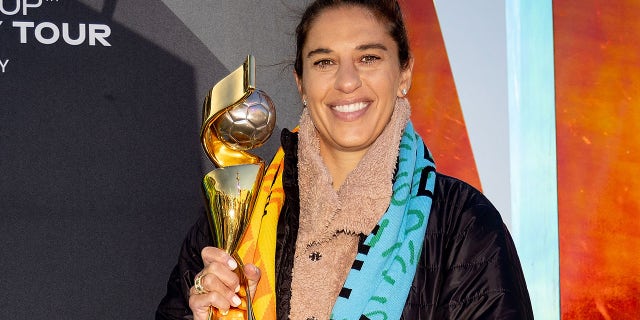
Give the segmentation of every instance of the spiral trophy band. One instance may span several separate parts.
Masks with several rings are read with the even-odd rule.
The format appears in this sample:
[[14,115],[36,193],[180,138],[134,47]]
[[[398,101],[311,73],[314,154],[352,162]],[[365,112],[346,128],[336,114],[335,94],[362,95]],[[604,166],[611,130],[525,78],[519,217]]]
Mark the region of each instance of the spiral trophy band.
[[203,180],[203,190],[207,200],[209,222],[215,246],[224,249],[237,260],[239,267],[237,271],[246,293],[246,309],[232,308],[227,314],[223,315],[211,306],[208,319],[255,319],[251,305],[251,299],[246,280],[242,270],[243,263],[237,253],[237,249],[248,226],[255,201],[265,169],[264,160],[246,151],[260,146],[267,141],[275,127],[275,108],[270,98],[262,91],[255,88],[255,64],[253,56],[249,55],[243,65],[218,82],[210,91],[204,101],[201,140],[204,150],[217,168],[208,173]]

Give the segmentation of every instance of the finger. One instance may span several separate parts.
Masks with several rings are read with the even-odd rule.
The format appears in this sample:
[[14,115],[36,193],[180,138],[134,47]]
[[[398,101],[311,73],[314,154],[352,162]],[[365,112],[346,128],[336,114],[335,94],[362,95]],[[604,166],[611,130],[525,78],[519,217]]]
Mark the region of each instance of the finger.
[[200,294],[195,291],[192,286],[189,291],[189,296],[190,304],[192,299],[199,305],[201,302],[203,308],[210,305],[214,306],[217,308],[228,309],[229,306],[234,307],[241,304],[241,298],[234,293],[226,294],[216,291]]
[[191,295],[189,299],[189,306],[193,313],[195,319],[208,319],[210,306],[218,309],[222,313],[226,313],[230,309],[231,305],[228,300],[217,292],[210,292],[212,293],[202,294],[198,295],[198,294]]
[[[200,284],[205,293],[213,292],[217,292],[228,299],[231,302],[240,288],[240,279],[236,273],[223,267],[215,268],[216,264],[211,264],[200,273],[196,278],[200,276]],[[194,292],[198,293],[194,286]]]
[[256,283],[260,280],[261,276],[261,274],[260,270],[256,265],[252,264],[245,264],[244,269],[245,275],[250,282],[254,282]]
[[224,288],[220,287],[220,282],[234,291],[237,292],[240,282],[238,277],[234,272],[238,265],[236,261],[225,251],[219,248],[213,247],[205,247],[201,252],[202,258],[205,264],[205,268],[200,272],[204,274],[212,274],[216,276],[212,277],[207,277],[204,286],[207,291],[223,290]]
[[256,291],[257,285],[261,277],[261,273],[259,268],[253,264],[246,264],[244,267],[244,272],[247,279],[247,283],[250,291],[251,297],[254,297],[254,295]]
[[236,261],[225,251],[222,249],[214,247],[204,247],[201,252],[201,256],[203,260],[205,266],[216,262],[228,266],[231,270],[235,270],[238,265]]

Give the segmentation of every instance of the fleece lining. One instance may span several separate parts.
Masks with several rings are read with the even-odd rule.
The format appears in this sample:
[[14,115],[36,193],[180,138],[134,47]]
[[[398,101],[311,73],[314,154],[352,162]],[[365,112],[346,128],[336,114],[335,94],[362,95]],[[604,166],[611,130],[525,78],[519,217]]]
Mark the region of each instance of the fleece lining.
[[348,176],[338,191],[334,190],[329,172],[320,155],[319,137],[307,109],[303,110],[300,124],[298,154],[298,162],[300,197],[300,222],[296,244],[291,291],[292,289],[290,319],[328,319],[339,292],[345,280],[357,251],[359,235],[368,235],[387,210],[392,192],[392,185],[402,132],[409,120],[410,114],[410,107],[406,99],[398,98],[390,122],[369,149],[353,171]]

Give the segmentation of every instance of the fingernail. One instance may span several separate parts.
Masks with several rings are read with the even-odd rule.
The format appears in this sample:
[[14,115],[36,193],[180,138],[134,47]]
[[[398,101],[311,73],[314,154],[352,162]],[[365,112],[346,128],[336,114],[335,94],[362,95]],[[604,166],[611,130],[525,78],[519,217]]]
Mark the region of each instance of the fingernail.
[[233,270],[235,270],[237,267],[238,266],[236,261],[233,259],[229,259],[228,262],[228,266]]
[[241,303],[241,300],[238,296],[234,296],[232,299],[232,304],[234,307],[238,307]]
[[238,285],[235,289],[235,293],[238,293],[240,290],[240,285]]

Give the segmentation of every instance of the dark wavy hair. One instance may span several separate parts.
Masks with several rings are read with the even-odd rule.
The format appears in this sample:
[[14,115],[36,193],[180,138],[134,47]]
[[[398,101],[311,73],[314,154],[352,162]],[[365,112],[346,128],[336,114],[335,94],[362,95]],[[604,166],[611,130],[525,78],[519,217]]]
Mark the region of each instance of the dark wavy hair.
[[306,42],[308,33],[311,26],[316,19],[324,10],[344,6],[359,6],[368,9],[374,16],[387,24],[389,33],[396,43],[398,48],[398,55],[401,69],[407,68],[410,58],[410,49],[408,41],[408,37],[401,9],[398,1],[394,0],[316,0],[307,7],[296,29],[296,55],[294,65],[294,69],[298,76],[302,77],[302,50]]

